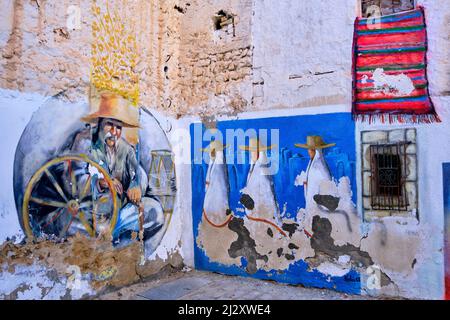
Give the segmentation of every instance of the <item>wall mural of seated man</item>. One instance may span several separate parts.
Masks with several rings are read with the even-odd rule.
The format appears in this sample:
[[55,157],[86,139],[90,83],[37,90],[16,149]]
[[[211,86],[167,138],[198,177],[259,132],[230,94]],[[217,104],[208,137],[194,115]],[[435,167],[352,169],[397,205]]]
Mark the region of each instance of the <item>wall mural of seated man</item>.
[[106,235],[117,248],[138,240],[144,240],[146,257],[150,255],[160,243],[170,222],[176,192],[174,167],[170,145],[164,132],[158,122],[146,108],[134,106],[126,99],[114,93],[103,92],[89,104],[81,103],[75,106],[56,98],[51,98],[35,112],[23,133],[16,150],[14,181],[14,190],[19,220],[28,238],[46,238],[63,239],[79,233],[91,237]]
[[[110,93],[103,93],[101,97],[99,110],[82,118],[83,121],[95,124],[95,129],[89,151],[90,157],[104,168],[112,178],[114,188],[118,197],[120,210],[117,223],[112,234],[115,243],[126,242],[131,238],[133,232],[140,235],[144,241],[150,238],[161,229],[164,223],[164,217],[162,205],[153,197],[146,196],[148,185],[148,179],[146,173],[139,165],[134,147],[124,139],[122,132],[123,128],[139,128],[138,117],[132,114],[129,102],[117,95]],[[105,179],[100,177],[95,181],[93,190],[96,197],[107,196],[112,196],[108,191],[109,186]],[[108,199],[100,205],[98,212],[111,212],[112,199]],[[79,147],[74,145],[74,151]]]

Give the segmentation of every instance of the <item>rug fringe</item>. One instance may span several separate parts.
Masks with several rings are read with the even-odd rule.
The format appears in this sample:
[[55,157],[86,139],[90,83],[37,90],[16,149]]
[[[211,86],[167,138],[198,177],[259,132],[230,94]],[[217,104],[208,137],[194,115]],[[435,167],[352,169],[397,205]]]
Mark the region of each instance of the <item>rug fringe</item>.
[[424,124],[438,123],[442,122],[438,115],[436,113],[415,115],[416,114],[400,114],[380,113],[375,114],[353,114],[353,120],[360,122],[366,122],[373,125],[377,121],[383,124],[387,122],[390,124],[395,124],[393,123],[402,124],[412,123],[415,124]]

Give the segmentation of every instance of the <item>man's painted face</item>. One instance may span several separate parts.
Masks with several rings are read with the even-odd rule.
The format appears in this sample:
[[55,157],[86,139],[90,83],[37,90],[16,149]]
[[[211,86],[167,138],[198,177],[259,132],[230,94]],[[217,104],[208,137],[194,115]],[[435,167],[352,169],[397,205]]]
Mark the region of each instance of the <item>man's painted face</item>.
[[310,159],[313,159],[315,156],[316,150],[314,149],[308,149],[308,153],[310,157]]
[[102,140],[109,146],[112,147],[116,145],[117,140],[121,137],[122,129],[122,122],[117,120],[111,119],[104,119],[102,122],[102,126],[100,131],[102,136]]

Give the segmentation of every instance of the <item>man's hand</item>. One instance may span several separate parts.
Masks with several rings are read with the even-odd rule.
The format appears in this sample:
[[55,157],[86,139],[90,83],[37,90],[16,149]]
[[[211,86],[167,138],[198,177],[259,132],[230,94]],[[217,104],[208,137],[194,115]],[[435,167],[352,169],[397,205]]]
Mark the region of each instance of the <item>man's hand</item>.
[[[112,182],[113,182],[113,186],[117,193],[120,195],[123,193],[123,189],[122,185],[120,181],[116,179],[113,179]],[[99,185],[103,190],[109,188],[108,184],[106,180],[102,178],[98,180]]]
[[130,188],[127,192],[127,195],[131,202],[135,203],[133,204],[138,204],[140,201],[142,196],[140,187],[132,187],[134,188]]
[[117,179],[113,179],[113,185],[116,191],[119,195],[122,195],[123,191],[123,188],[121,182]]
[[108,188],[108,184],[106,180],[102,178],[98,180],[98,184],[99,184],[101,190],[99,191],[103,191],[103,190]]

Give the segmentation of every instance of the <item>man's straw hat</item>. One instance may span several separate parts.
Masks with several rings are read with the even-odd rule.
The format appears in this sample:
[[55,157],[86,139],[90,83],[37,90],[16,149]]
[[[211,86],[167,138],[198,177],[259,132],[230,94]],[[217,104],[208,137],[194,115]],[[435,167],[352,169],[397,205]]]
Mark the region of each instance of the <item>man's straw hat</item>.
[[262,144],[259,140],[255,138],[251,138],[248,146],[239,146],[240,149],[246,151],[255,152],[262,151],[266,151],[272,149],[273,146],[266,146]]
[[[100,118],[109,118],[117,120],[122,122],[124,127],[137,128],[139,127],[138,114],[138,109],[131,106],[130,102],[119,95],[112,93],[102,93],[98,111],[97,111],[86,116],[80,119],[83,121],[91,123],[96,122]],[[136,110],[132,110],[133,107]]]
[[327,144],[322,140],[321,136],[307,136],[307,140],[306,144],[295,144],[296,147],[310,149],[321,149],[331,147],[336,145],[335,143]]

